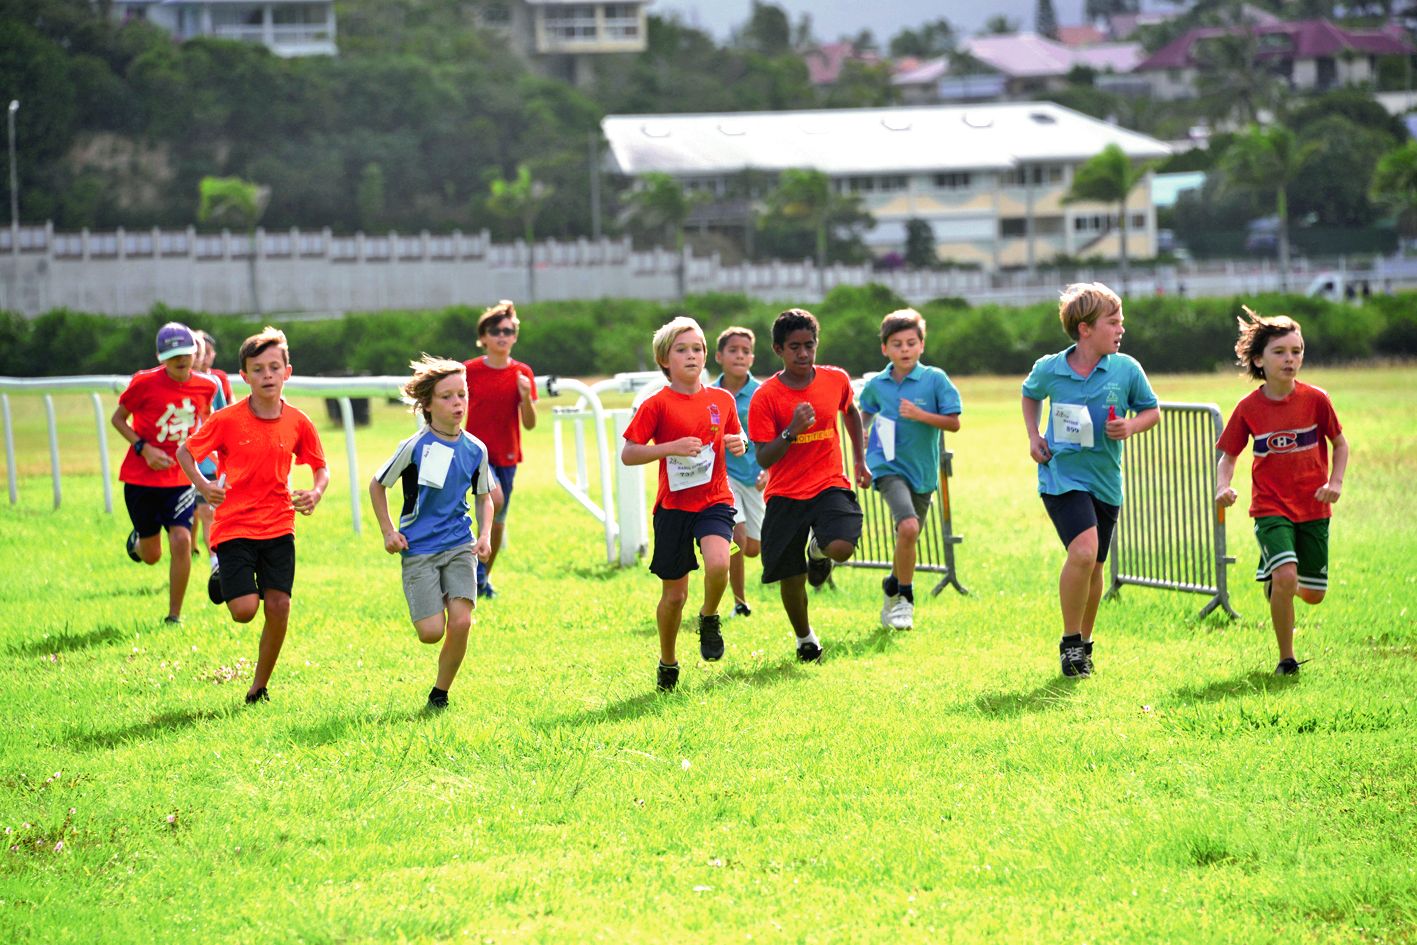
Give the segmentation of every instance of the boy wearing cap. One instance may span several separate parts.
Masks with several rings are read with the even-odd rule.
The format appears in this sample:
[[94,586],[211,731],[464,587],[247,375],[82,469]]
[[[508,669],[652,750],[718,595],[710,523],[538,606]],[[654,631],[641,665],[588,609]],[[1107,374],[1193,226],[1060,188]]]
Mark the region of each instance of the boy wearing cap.
[[214,379],[192,373],[197,344],[190,328],[171,321],[160,328],[156,341],[159,366],[135,373],[121,396],[110,422],[130,446],[119,473],[132,526],[125,547],[130,558],[151,565],[161,560],[161,530],[167,529],[169,549],[169,605],[166,623],[179,623],[191,566],[191,528],[196,493],[176,463],[175,452],[210,413],[219,388]]

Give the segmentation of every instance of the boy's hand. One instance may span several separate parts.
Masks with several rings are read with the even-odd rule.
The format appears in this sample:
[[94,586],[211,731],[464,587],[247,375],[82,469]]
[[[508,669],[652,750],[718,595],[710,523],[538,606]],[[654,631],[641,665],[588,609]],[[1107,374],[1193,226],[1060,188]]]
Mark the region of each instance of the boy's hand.
[[485,563],[490,554],[491,550],[490,537],[484,537],[480,536],[474,540],[472,547],[472,552],[477,559]]
[[769,478],[769,474],[767,470],[762,470],[759,474],[755,483],[756,489],[760,492],[764,490]]
[[293,490],[292,495],[292,508],[303,515],[311,515],[321,498],[321,493],[314,490]]
[[1111,440],[1124,440],[1132,434],[1129,418],[1117,417],[1107,421],[1105,426],[1106,434]]
[[383,533],[384,546],[387,553],[394,554],[408,549],[408,543],[406,537],[397,531],[392,531]]
[[735,456],[742,456],[746,451],[746,446],[742,434],[725,434],[723,441],[725,446],[730,453]]
[[1035,433],[1030,436],[1030,456],[1037,464],[1044,465],[1051,461],[1052,455],[1045,438],[1041,435]]
[[904,398],[899,401],[899,416],[904,419],[917,420],[921,420],[926,416],[926,412],[912,401]]
[[815,423],[816,417],[814,409],[810,403],[801,402],[795,408],[792,420],[787,428],[792,431],[794,436],[811,428]]
[[532,388],[532,381],[526,375],[518,373],[517,377],[517,381],[520,399],[524,402],[530,399]]
[[1217,491],[1215,499],[1218,506],[1222,508],[1228,508],[1232,506],[1236,503],[1238,497],[1234,488],[1228,486]]
[[1341,485],[1335,485],[1332,481],[1317,489],[1314,495],[1314,499],[1319,502],[1329,504],[1336,503],[1339,499],[1341,495]]
[[221,481],[208,481],[206,485],[197,487],[199,492],[209,505],[214,508],[222,503],[224,500],[226,490]]
[[855,481],[858,487],[864,489],[869,487],[872,481],[872,475],[869,469],[864,462],[855,464]]
[[157,470],[167,469],[175,464],[175,460],[168,454],[162,450],[149,444],[144,444],[140,457],[146,462],[150,469]]
[[696,437],[688,436],[664,444],[667,455],[683,456],[688,457],[697,456],[704,444]]

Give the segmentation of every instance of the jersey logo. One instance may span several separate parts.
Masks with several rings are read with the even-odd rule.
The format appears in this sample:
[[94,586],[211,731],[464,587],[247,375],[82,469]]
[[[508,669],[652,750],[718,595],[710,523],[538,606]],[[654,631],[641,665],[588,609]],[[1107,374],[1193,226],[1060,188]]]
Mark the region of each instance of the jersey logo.
[[189,397],[184,397],[181,404],[169,403],[156,421],[157,433],[156,439],[160,442],[174,441],[180,444],[185,443],[189,433],[197,426],[196,409]]
[[1318,445],[1319,436],[1316,425],[1300,430],[1287,430],[1255,435],[1253,451],[1256,456],[1265,456],[1271,454],[1284,454],[1312,449]]

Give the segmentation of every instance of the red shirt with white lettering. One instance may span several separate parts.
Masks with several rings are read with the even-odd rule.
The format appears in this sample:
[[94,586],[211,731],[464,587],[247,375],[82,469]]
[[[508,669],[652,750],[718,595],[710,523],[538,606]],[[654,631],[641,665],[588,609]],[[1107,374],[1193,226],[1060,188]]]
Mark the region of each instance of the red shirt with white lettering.
[[1331,504],[1315,501],[1314,494],[1329,478],[1328,442],[1343,432],[1327,393],[1317,387],[1296,381],[1295,389],[1281,401],[1271,400],[1260,387],[1238,403],[1216,445],[1222,452],[1236,457],[1251,443],[1253,456],[1251,517],[1281,516],[1296,523],[1331,518]]
[[732,493],[728,487],[723,439],[724,434],[742,433],[733,396],[721,388],[705,386],[691,396],[664,387],[648,398],[638,407],[623,436],[628,441],[643,445],[653,442],[662,444],[688,436],[695,437],[715,451],[709,482],[675,491],[670,490],[668,466],[678,458],[667,457],[659,461],[658,488],[654,507],[696,512],[716,504],[733,505]]
[[131,414],[130,423],[137,435],[150,446],[158,448],[173,458],[173,465],[157,471],[131,449],[126,452],[120,471],[120,481],[128,484],[157,487],[183,487],[191,484],[175,461],[175,452],[211,413],[213,399],[218,389],[214,379],[194,374],[180,384],[168,375],[164,365],[135,373],[119,398],[119,404]]
[[517,378],[525,375],[532,383],[530,395],[532,402],[537,399],[534,374],[530,366],[512,358],[506,368],[496,368],[489,365],[483,356],[464,362],[470,394],[465,428],[487,447],[489,464],[500,466],[516,465],[522,461],[520,412],[520,394]]
[[749,416],[749,437],[756,444],[767,443],[782,433],[790,424],[798,404],[805,401],[812,405],[816,420],[811,428],[798,434],[782,457],[772,466],[764,495],[767,500],[777,495],[800,500],[810,499],[829,488],[851,489],[844,472],[838,415],[850,408],[854,397],[849,375],[841,368],[816,364],[814,378],[804,390],[794,390],[783,383],[781,371],[762,384],[752,397]]

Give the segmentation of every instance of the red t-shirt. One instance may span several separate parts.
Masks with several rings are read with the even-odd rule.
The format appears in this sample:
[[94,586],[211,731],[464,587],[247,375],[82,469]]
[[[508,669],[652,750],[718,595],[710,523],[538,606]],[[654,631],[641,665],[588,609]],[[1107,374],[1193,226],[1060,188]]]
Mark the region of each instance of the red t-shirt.
[[1274,402],[1259,388],[1238,403],[1216,446],[1225,453],[1237,457],[1251,441],[1253,457],[1251,517],[1282,516],[1296,523],[1331,518],[1331,505],[1314,500],[1314,492],[1329,481],[1328,442],[1343,431],[1329,398],[1322,389],[1297,381],[1293,392],[1282,400]]
[[840,440],[838,416],[854,403],[849,374],[835,366],[817,365],[814,379],[805,389],[795,390],[783,384],[781,371],[762,384],[752,397],[749,416],[749,437],[756,444],[767,443],[782,433],[791,423],[797,405],[805,401],[811,403],[817,419],[810,429],[797,435],[785,454],[771,468],[764,498],[779,496],[800,500],[812,498],[829,488],[851,488],[843,472],[843,455]]
[[213,380],[195,374],[182,384],[169,378],[164,365],[135,373],[119,399],[119,404],[131,413],[131,425],[140,438],[174,458],[173,466],[155,471],[131,449],[126,452],[120,471],[120,481],[128,484],[159,487],[183,487],[191,484],[175,461],[175,452],[211,413],[212,403],[217,390]]
[[225,499],[215,510],[210,543],[215,547],[228,538],[267,539],[294,533],[294,514],[288,482],[292,460],[317,470],[327,465],[317,432],[307,415],[284,401],[280,417],[268,420],[253,415],[248,397],[215,413],[185,445],[197,463],[215,452],[227,477]]
[[225,399],[227,405],[234,403],[234,399],[232,387],[227,373],[221,369],[213,367],[208,373],[216,377],[220,382]]
[[696,512],[716,504],[733,505],[733,499],[727,480],[723,437],[725,433],[742,433],[733,396],[721,388],[703,386],[696,394],[686,395],[664,387],[640,404],[623,435],[626,440],[643,445],[652,441],[661,444],[692,435],[713,449],[713,464],[708,482],[674,491],[670,488],[669,465],[689,458],[667,457],[659,461],[658,488],[654,507]]
[[506,368],[492,368],[483,356],[464,362],[470,394],[465,429],[486,445],[490,464],[500,466],[516,465],[522,461],[520,411],[520,394],[517,381],[518,375],[523,375],[532,381],[531,400],[537,400],[534,372],[527,364],[511,359]]

